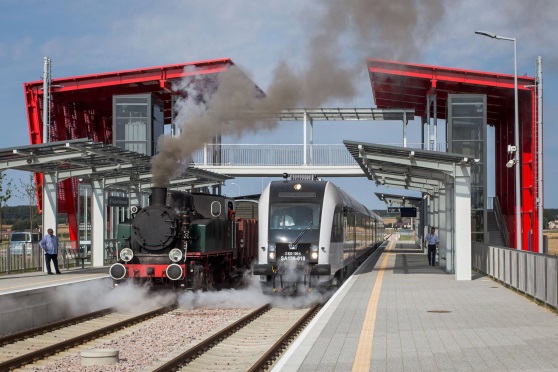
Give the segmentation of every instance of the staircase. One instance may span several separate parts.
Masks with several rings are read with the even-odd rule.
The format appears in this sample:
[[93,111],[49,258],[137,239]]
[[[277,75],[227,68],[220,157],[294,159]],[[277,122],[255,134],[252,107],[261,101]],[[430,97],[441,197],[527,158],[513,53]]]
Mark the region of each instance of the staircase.
[[505,241],[501,232],[498,226],[496,215],[494,210],[487,210],[487,224],[488,244],[494,246],[501,246],[506,247]]

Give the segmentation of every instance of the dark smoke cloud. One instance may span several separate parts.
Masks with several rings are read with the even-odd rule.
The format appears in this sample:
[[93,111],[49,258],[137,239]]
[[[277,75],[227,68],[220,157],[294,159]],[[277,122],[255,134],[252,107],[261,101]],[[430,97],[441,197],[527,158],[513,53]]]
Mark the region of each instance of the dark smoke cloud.
[[181,102],[177,120],[183,131],[178,137],[163,136],[159,141],[159,154],[153,158],[152,165],[155,185],[164,185],[181,170],[181,165],[195,150],[219,135],[241,136],[245,133],[272,128],[278,123],[266,119],[265,112],[276,112],[282,109],[297,107],[316,108],[334,100],[347,102],[358,94],[358,81],[366,78],[365,58],[407,59],[420,57],[421,45],[427,41],[444,14],[444,0],[352,0],[346,1],[326,0],[314,5],[310,14],[317,14],[315,19],[303,18],[309,33],[306,61],[301,68],[295,69],[284,61],[277,64],[264,98],[247,76],[236,66],[218,76],[216,90],[203,91],[204,82],[194,75],[184,79],[180,86],[186,98]]

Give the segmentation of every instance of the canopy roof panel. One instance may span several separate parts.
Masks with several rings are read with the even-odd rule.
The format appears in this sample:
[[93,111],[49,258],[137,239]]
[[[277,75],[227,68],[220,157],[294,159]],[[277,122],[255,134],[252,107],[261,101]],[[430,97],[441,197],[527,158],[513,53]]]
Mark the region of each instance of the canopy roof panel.
[[[512,75],[451,68],[446,67],[406,63],[374,59],[368,59],[367,64],[376,106],[380,108],[414,108],[417,116],[426,117],[426,97],[430,93],[437,95],[437,117],[444,120],[446,116],[446,102],[448,94],[487,94],[487,99],[489,124],[493,124],[513,107],[514,89],[514,76]],[[518,88],[520,104],[530,105],[531,90],[535,83],[535,78],[526,76],[518,76]]]
[[433,151],[383,145],[350,141],[343,141],[346,147],[365,174],[369,179],[375,181],[377,185],[383,185],[425,192],[435,191],[455,173],[455,164],[470,165],[479,160],[465,158],[459,154],[445,153]]
[[[127,188],[131,185],[144,189],[151,187],[151,157],[138,153],[86,139],[72,140],[0,149],[0,169],[14,169],[39,173],[55,173],[59,181],[73,177],[78,177],[82,179],[104,179],[106,187]],[[186,166],[181,174],[170,181],[169,189],[184,188],[188,189],[221,184],[224,181],[233,177],[231,177]]]

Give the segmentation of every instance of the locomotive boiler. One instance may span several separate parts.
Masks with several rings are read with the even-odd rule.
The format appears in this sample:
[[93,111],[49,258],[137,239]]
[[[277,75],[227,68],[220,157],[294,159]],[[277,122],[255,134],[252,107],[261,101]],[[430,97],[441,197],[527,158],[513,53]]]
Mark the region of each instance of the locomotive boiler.
[[257,220],[236,218],[230,212],[233,207],[233,201],[219,195],[170,191],[163,187],[154,187],[152,191],[149,206],[137,209],[130,219],[120,224],[118,228],[119,249],[119,262],[112,265],[109,271],[115,283],[131,280],[153,286],[162,286],[198,290],[209,290],[216,286],[225,286],[242,273],[242,268],[248,268],[256,253]]

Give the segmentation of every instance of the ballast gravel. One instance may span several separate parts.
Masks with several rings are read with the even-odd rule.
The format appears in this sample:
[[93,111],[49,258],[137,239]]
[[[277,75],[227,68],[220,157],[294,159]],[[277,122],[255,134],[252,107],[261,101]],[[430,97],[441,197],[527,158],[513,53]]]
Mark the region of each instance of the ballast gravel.
[[[149,370],[149,366],[158,366],[164,362],[160,361],[172,354],[177,354],[200,342],[208,334],[223,328],[230,323],[241,317],[254,309],[200,309],[178,309],[166,314],[104,337],[100,340],[96,340],[65,353],[37,363],[38,364],[23,369],[30,371],[54,371],[83,372],[136,371]],[[91,366],[81,366],[81,351],[93,349],[104,349],[119,349],[119,363],[111,365]]]

